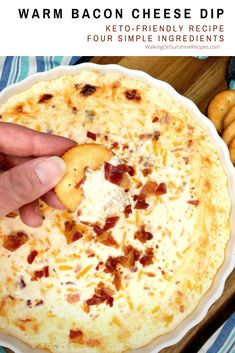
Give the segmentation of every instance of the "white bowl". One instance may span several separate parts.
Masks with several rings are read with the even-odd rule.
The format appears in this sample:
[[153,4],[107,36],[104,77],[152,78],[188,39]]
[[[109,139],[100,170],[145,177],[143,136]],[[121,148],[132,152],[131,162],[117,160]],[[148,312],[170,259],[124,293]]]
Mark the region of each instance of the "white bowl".
[[[170,85],[162,81],[158,80],[143,72],[124,68],[118,65],[98,65],[89,63],[85,63],[74,66],[61,66],[46,72],[34,74],[21,82],[8,87],[0,94],[0,104],[4,103],[11,96],[27,89],[37,82],[52,80],[63,75],[75,75],[84,70],[98,70],[104,73],[117,73],[128,76],[164,90],[176,101],[185,107],[189,112],[192,118],[196,120],[204,129],[219,154],[220,160],[228,179],[228,186],[230,197],[232,201],[231,224],[231,237],[227,247],[225,259],[217,273],[210,289],[203,297],[194,311],[178,325],[175,330],[156,339],[146,346],[132,351],[132,353],[157,353],[162,349],[177,343],[188,331],[202,320],[213,303],[222,295],[226,279],[232,271],[235,266],[235,170],[230,160],[228,149],[223,141],[218,135],[214,126],[211,121],[202,114],[193,102],[177,93]],[[45,353],[45,351],[30,348],[19,340],[0,333],[0,345],[10,348],[16,353]]]

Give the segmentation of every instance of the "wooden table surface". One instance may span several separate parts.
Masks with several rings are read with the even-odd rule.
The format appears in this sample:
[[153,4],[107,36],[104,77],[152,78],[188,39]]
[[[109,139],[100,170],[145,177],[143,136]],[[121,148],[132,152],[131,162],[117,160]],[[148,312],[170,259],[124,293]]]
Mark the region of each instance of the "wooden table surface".
[[[201,60],[191,57],[91,57],[88,61],[100,64],[119,64],[128,68],[142,70],[148,73],[154,77],[165,81],[171,84],[178,92],[194,101],[204,115],[205,115],[207,106],[211,98],[218,92],[227,89],[226,77],[226,73],[229,57],[212,57],[205,60]],[[235,310],[235,270],[227,280],[223,294],[217,302],[211,307],[203,321],[192,329],[180,342],[173,346],[162,350],[161,353],[192,353],[197,352],[204,343],[213,333]]]

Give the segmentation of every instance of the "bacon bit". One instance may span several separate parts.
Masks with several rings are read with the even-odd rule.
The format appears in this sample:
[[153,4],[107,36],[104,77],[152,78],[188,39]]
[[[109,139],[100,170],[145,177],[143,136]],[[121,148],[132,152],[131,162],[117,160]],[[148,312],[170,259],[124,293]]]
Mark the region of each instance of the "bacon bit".
[[65,231],[71,231],[72,230],[74,225],[75,225],[75,223],[73,220],[72,222],[66,221],[65,224]]
[[127,166],[128,168],[127,172],[130,176],[134,176],[135,172],[134,168],[131,166]]
[[19,105],[15,108],[15,111],[18,113],[23,113],[23,105],[21,104]]
[[166,273],[164,270],[161,270],[161,273],[163,276],[167,274]]
[[30,265],[31,264],[35,261],[34,260],[38,254],[39,253],[35,250],[34,250],[28,255],[27,260],[27,261]]
[[198,206],[199,202],[198,198],[197,200],[191,200],[187,201],[187,203],[192,205],[196,207]]
[[75,189],[79,189],[82,184],[84,183],[85,179],[85,177],[84,177],[82,178],[81,178],[79,182],[76,183],[75,188]]
[[19,215],[15,212],[11,212],[5,217],[10,218],[15,218]]
[[79,232],[77,230],[72,236],[72,242],[74,242],[82,238],[83,236],[84,235]]
[[95,268],[96,271],[99,271],[100,267],[104,264],[103,261],[99,261],[99,262]]
[[74,107],[72,107],[72,111],[75,115],[77,113],[77,109],[74,105]]
[[78,343],[82,344],[83,342],[83,332],[80,330],[70,330],[70,334],[69,335],[70,341],[77,343]]
[[86,341],[86,344],[90,347],[95,347],[100,345],[100,341],[96,339],[90,339]]
[[99,225],[95,224],[93,226],[92,224],[93,231],[99,236],[103,234],[103,230]]
[[136,89],[134,89],[130,90],[125,91],[124,96],[125,94],[125,96],[128,100],[132,100],[137,102],[141,100],[141,97],[139,93]]
[[135,262],[139,260],[140,258],[141,252],[136,249],[130,245],[127,246],[123,248],[124,253],[127,258],[125,263],[124,264],[129,268],[133,268],[135,266]]
[[152,123],[154,123],[159,121],[159,119],[156,115],[154,118],[153,116]]
[[17,250],[20,247],[25,244],[28,239],[28,235],[23,232],[17,232],[17,233],[12,235],[8,235],[4,240],[3,247],[12,252]]
[[103,228],[103,232],[107,231],[108,230],[109,230],[115,226],[119,219],[119,217],[117,216],[111,216],[113,217],[109,217],[105,220],[105,224]]
[[140,140],[146,140],[153,139],[154,135],[151,133],[142,133],[144,134],[140,134],[139,137]]
[[152,248],[148,248],[147,250],[146,248],[145,254],[141,257],[139,261],[140,261],[140,262],[143,266],[144,267],[149,265],[153,263],[153,257],[154,255],[153,250]]
[[107,162],[106,161],[104,165],[105,179],[108,181],[116,185],[118,185],[123,187],[126,189],[128,189],[130,185],[128,177],[127,179],[124,179],[124,176],[126,172],[129,173],[133,173],[133,171],[130,167],[123,164],[117,165],[119,166],[114,166]]
[[96,92],[96,88],[98,88],[94,86],[89,84],[86,84],[82,89],[80,92],[80,96],[81,95],[85,97],[87,97],[95,93]]
[[158,184],[156,182],[152,181],[150,181],[146,182],[146,183],[141,190],[140,195],[144,196],[145,197],[151,195],[156,195],[158,188]]
[[[150,205],[145,201],[145,197],[142,195],[135,195],[133,196],[137,196],[137,200],[136,198],[137,201],[134,208],[137,209],[145,209]],[[135,199],[134,200],[135,202]]]
[[142,173],[145,177],[152,173],[152,169],[150,168],[144,168],[142,171]]
[[117,291],[119,291],[121,288],[121,275],[120,271],[116,271],[114,275],[113,283]]
[[49,278],[49,266],[45,266],[42,270],[38,270],[34,272],[34,277],[31,278],[32,281],[35,281],[43,277],[47,278],[48,276]]
[[94,133],[89,131],[87,131],[87,137],[90,138],[95,141],[96,140],[96,136],[98,136]]
[[79,301],[80,301],[80,294],[78,293],[70,293],[66,295],[68,296],[67,297],[66,299],[68,303],[73,304],[71,303],[75,303]]
[[127,219],[129,216],[132,212],[131,204],[130,204],[126,206],[124,210],[124,214]]
[[189,158],[187,157],[183,157],[183,159],[186,165],[188,165],[189,161]]
[[30,299],[29,298],[26,302],[26,305],[31,308],[32,307],[32,303]]
[[120,145],[116,142],[114,142],[111,144],[111,148],[114,149],[118,148],[119,146]]
[[53,95],[51,94],[43,94],[38,101],[38,103],[43,103],[51,99],[52,97],[53,99]]
[[141,243],[145,243],[153,238],[153,237],[152,233],[148,232],[146,232],[144,226],[141,226],[140,230],[135,232],[134,237],[134,239],[138,239]]
[[26,284],[23,278],[21,276],[19,283],[20,289],[24,289],[26,286]]
[[95,253],[91,252],[91,253],[86,252],[88,253],[88,258],[92,258],[95,257]]
[[116,271],[117,267],[117,266],[120,262],[119,263],[120,257],[115,257],[109,256],[106,261],[105,263],[105,267],[106,267],[104,272],[108,273],[112,273]]
[[102,283],[102,286],[100,285],[99,284],[95,290],[95,294],[89,299],[85,301],[88,306],[97,305],[104,303],[104,302],[111,307],[113,306],[113,298],[108,292],[107,287],[106,289]]
[[35,305],[35,307],[39,306],[44,304],[43,300],[39,300]]
[[82,238],[83,236],[83,235],[77,228],[77,226],[74,221],[68,222],[70,221],[66,221],[65,224],[65,234],[67,241],[68,245],[69,244],[78,240]]
[[129,148],[128,144],[126,142],[124,145],[123,143],[122,149],[124,150]]
[[179,310],[180,313],[182,313],[186,310],[185,309],[184,305],[180,305]]
[[158,140],[160,136],[160,132],[158,131],[154,131],[153,140],[157,140],[156,141]]
[[156,195],[159,196],[167,193],[167,188],[165,183],[160,183],[158,186],[157,190],[156,191]]
[[188,147],[191,147],[193,144],[193,140],[189,139],[191,140],[188,140],[188,145],[187,143]]
[[108,232],[103,234],[98,237],[97,238],[98,241],[103,244],[107,246],[109,246],[117,248],[119,247],[118,243],[116,241],[110,233]]

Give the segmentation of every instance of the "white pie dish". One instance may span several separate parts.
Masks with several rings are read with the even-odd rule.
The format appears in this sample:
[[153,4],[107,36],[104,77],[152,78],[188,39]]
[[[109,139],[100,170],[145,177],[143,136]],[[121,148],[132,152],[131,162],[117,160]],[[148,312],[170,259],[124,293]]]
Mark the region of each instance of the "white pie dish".
[[[92,70],[97,69],[102,72],[115,72],[136,79],[143,81],[148,84],[164,89],[173,99],[185,107],[189,112],[192,118],[196,120],[204,129],[217,150],[220,157],[221,163],[228,178],[228,186],[230,197],[232,201],[231,224],[232,234],[227,249],[225,259],[223,264],[217,273],[212,286],[205,296],[201,300],[197,307],[175,330],[156,339],[151,343],[144,347],[132,351],[132,353],[157,353],[162,349],[178,342],[189,330],[203,319],[211,305],[220,297],[223,291],[225,282],[227,278],[234,268],[235,262],[235,170],[230,160],[228,151],[226,146],[222,140],[218,135],[213,124],[199,111],[195,104],[188,99],[178,94],[169,84],[155,79],[143,72],[127,69],[117,65],[108,65],[102,66],[89,63],[72,66],[62,66],[46,72],[34,74],[23,81],[7,88],[0,94],[0,105],[13,95],[29,88],[35,83],[40,81],[51,80],[63,75],[76,75],[82,70]],[[16,353],[42,353],[46,351],[32,349],[20,341],[12,337],[0,334],[0,345],[10,348]]]

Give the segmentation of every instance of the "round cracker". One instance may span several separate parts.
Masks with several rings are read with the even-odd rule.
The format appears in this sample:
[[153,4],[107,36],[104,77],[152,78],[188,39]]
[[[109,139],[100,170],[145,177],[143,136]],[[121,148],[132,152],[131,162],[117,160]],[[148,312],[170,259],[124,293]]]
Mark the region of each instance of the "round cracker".
[[230,157],[233,164],[235,165],[235,139],[230,143],[229,147]]
[[66,152],[62,157],[67,166],[67,171],[62,179],[55,188],[55,192],[57,196],[64,206],[66,206],[69,210],[74,211],[76,210],[83,197],[83,192],[80,186],[85,174],[85,169],[88,167],[95,170],[102,166],[103,162],[108,162],[113,156],[113,152],[107,148],[103,146],[96,144],[84,144],[73,147]]
[[224,119],[223,124],[223,128],[226,129],[231,122],[235,121],[235,105],[233,105],[229,110]]
[[224,131],[222,135],[222,137],[224,141],[228,146],[235,137],[235,121],[233,121]]
[[223,128],[223,121],[230,108],[234,105],[235,105],[235,90],[226,90],[216,95],[211,101],[208,107],[207,112],[208,117],[214,124],[219,134],[220,133],[221,135]]

